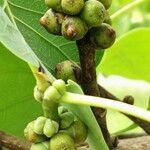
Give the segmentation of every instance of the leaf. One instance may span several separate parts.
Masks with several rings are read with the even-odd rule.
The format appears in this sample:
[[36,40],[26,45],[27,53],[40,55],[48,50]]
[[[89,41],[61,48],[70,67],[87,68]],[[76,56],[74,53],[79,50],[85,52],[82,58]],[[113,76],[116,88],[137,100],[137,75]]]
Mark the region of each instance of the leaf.
[[0,74],[0,125],[0,130],[3,130],[15,135],[19,136],[23,136],[23,131],[28,122],[29,122],[41,114],[41,107],[37,104],[33,98],[33,88],[35,84],[35,82],[32,74],[29,68],[26,64],[26,63],[22,61],[15,56],[11,53],[0,43],[0,67],[1,65]]
[[149,67],[150,57],[150,48],[149,50],[150,44],[150,28],[140,28],[135,30],[134,30],[126,34],[119,39],[117,41],[111,48],[106,51],[104,56],[99,66],[98,65],[98,70],[106,75],[109,75],[114,74],[119,75],[132,79],[144,80],[150,82],[150,71]]
[[[88,138],[87,140],[90,147],[90,149],[97,150],[101,150],[99,149],[105,150],[109,149],[108,148],[106,144],[101,131],[94,116],[90,107],[75,105],[77,106],[73,105],[65,104],[69,109],[85,123],[89,130],[88,131]],[[67,89],[68,92],[83,94],[83,92],[79,85],[74,82],[70,80],[68,80]]]
[[16,27],[12,24],[7,16],[4,12],[0,6],[0,42],[12,52],[17,56],[21,58],[29,63],[33,64],[34,65],[39,66],[39,64],[36,55],[32,52],[31,48],[27,45],[24,39],[21,34]]

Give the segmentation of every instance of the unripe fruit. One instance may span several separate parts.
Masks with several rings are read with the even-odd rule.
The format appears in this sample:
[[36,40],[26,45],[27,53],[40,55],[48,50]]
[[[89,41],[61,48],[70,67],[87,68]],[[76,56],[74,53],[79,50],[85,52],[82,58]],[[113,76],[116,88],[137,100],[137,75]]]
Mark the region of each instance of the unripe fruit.
[[38,89],[38,86],[36,86],[35,85],[33,94],[35,99],[36,100],[39,102],[42,102],[43,98],[43,92]]
[[58,123],[50,119],[47,119],[44,126],[43,131],[44,135],[47,135],[45,136],[50,138],[51,137],[58,132],[59,125],[58,124]]
[[48,102],[52,101],[55,102],[53,101],[57,102],[61,97],[62,96],[56,88],[52,86],[49,86],[44,93],[44,98],[43,96],[44,100],[50,101]]
[[45,4],[50,8],[51,8],[56,11],[61,12],[62,12],[61,4],[61,0],[45,0]]
[[105,18],[105,15],[106,11],[102,3],[96,0],[89,0],[87,1],[86,1],[83,9],[81,13],[81,18],[91,27],[96,27],[101,25]]
[[112,1],[113,0],[97,0],[99,1],[104,5],[105,9],[109,9],[110,5],[111,7]]
[[59,115],[61,120],[60,121],[60,127],[61,129],[65,129],[69,127],[70,127],[70,126],[74,121],[74,116],[72,112],[67,112],[63,113]]
[[46,117],[41,116],[37,118],[34,122],[34,127],[33,131],[38,134],[42,134],[41,135],[43,134],[43,130],[45,123],[47,119]]
[[87,136],[87,131],[88,133],[86,126],[80,121],[78,120],[76,121],[67,129],[64,131],[67,133],[73,138],[76,144],[80,144],[84,142],[86,140]]
[[58,92],[62,95],[66,92],[66,86],[64,81],[60,79],[56,80],[55,80],[52,85],[52,86],[56,88]]
[[68,79],[70,79],[74,81],[75,81],[74,68],[74,64],[71,62],[67,60],[65,61],[60,63],[55,66],[56,77],[59,79],[61,79],[65,81],[66,83]]
[[74,15],[79,14],[82,9],[84,5],[84,0],[61,0],[61,4],[63,12],[66,14],[70,15]]
[[39,135],[37,134],[33,131],[34,127],[34,121],[33,121],[29,123],[24,130],[24,135],[28,141],[32,142],[33,143],[37,143],[45,141],[46,137],[43,135]]
[[100,27],[94,28],[91,30],[93,38],[95,42],[99,48],[104,49],[108,48],[113,45],[113,42],[114,44],[116,38],[116,34],[112,27],[109,25],[105,23],[103,23]]
[[50,143],[50,150],[75,150],[75,145],[73,140],[68,134],[64,133],[59,133],[57,134],[51,138]]
[[82,39],[87,32],[88,29],[84,21],[82,20],[78,17],[68,17],[63,21],[62,26],[62,27],[61,31],[63,36],[67,39],[73,40],[77,40]]
[[[41,17],[40,21],[41,25],[43,25],[48,32],[54,34],[60,35],[61,33],[61,25],[59,20],[60,16],[59,16],[51,9],[50,9],[43,15],[45,16]],[[63,14],[62,17],[63,19]]]

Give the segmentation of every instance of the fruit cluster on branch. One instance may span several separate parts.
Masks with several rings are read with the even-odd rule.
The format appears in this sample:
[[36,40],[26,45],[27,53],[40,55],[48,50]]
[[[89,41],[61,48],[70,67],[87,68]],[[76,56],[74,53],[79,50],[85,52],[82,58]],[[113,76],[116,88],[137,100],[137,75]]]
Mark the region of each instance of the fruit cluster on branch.
[[83,38],[87,33],[90,33],[90,36],[97,46],[97,48],[104,49],[108,48],[109,47],[114,43],[116,36],[115,32],[111,26],[111,22],[109,14],[107,10],[110,7],[112,0],[86,0],[88,1],[82,0],[45,0],[45,3],[48,7],[49,8],[42,18],[41,16],[40,22],[50,34],[61,35],[70,40],[79,40]]
[[60,99],[62,95],[66,93],[66,85],[64,81],[62,80],[58,80],[54,81],[52,85],[47,81],[41,73],[40,73],[36,75],[37,80],[37,84],[34,89],[34,96],[37,101],[42,104],[43,112],[44,114],[36,119],[30,122],[26,127],[24,131],[24,134],[27,140],[33,143],[34,143],[31,148],[31,150],[39,150],[37,149],[44,150],[64,150],[62,149],[71,150],[75,150],[77,146],[78,147],[79,147],[84,144],[87,137],[87,128],[82,121],[81,121],[71,112],[65,107],[60,105],[59,103],[59,99]]

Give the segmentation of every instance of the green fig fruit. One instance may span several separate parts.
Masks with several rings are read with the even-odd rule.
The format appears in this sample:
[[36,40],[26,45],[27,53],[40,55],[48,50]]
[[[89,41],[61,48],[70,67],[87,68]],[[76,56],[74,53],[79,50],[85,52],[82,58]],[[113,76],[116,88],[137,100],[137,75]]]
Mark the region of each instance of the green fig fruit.
[[50,141],[50,150],[75,150],[75,145],[73,140],[68,134],[64,133],[58,133],[52,137]]
[[51,8],[56,11],[61,12],[62,12],[61,4],[61,0],[45,0],[45,4],[50,8]]
[[36,133],[35,133],[33,129],[34,129],[34,121],[33,121],[29,123],[28,124],[24,130],[24,135],[28,141],[32,142],[33,143],[37,143],[42,142],[46,140],[46,137],[43,135],[39,135]]
[[36,101],[41,102],[42,102],[43,98],[43,92],[38,89],[38,86],[35,86],[34,89],[34,93],[33,94]]
[[43,134],[43,130],[45,123],[47,119],[46,117],[41,116],[37,118],[34,122],[34,126],[33,131],[38,134],[42,135]]
[[67,18],[63,21],[62,26],[62,27],[61,31],[63,36],[67,39],[73,40],[77,40],[82,39],[87,32],[88,30],[87,26],[83,20],[82,20],[78,17],[65,17]]
[[44,135],[46,135],[46,137],[50,138],[51,137],[58,132],[59,126],[60,125],[56,122],[50,119],[47,119],[44,126],[43,131]]
[[48,101],[51,102],[51,101],[54,102],[55,101],[56,103],[58,99],[59,100],[61,96],[62,96],[56,88],[52,86],[49,86],[44,93],[44,95],[43,99]]
[[87,1],[86,1],[83,9],[81,13],[81,18],[91,27],[97,27],[101,25],[105,19],[105,15],[106,11],[102,3],[96,0],[89,0]]
[[61,79],[57,79],[59,80],[55,80],[52,85],[54,87],[55,87],[60,94],[61,95],[65,94],[66,90],[66,86],[64,81]]
[[84,142],[86,140],[88,132],[86,127],[83,122],[82,122],[78,120],[77,120],[75,121],[74,121],[70,127],[68,129],[64,130],[64,132],[69,134],[74,140],[76,144],[80,144]]
[[60,129],[65,129],[69,127],[70,127],[70,126],[74,121],[75,118],[72,112],[67,112],[63,113],[59,115],[60,117]]
[[[43,15],[45,16],[41,17],[40,21],[41,25],[45,27],[46,30],[50,33],[60,35],[61,33],[61,25],[59,21],[60,15],[58,18],[58,15],[51,9],[50,9]],[[62,17],[63,19],[63,14]]]
[[63,12],[66,14],[71,15],[75,15],[79,14],[82,9],[84,5],[84,0],[61,0],[61,4]]
[[71,62],[67,60],[65,61],[60,63],[55,66],[55,70],[56,76],[58,79],[61,79],[65,81],[66,83],[68,79],[70,79],[74,81],[76,80],[74,74],[74,67],[75,65]]
[[103,23],[100,27],[94,28],[91,30],[92,35],[94,40],[97,45],[98,48],[102,49],[106,49],[113,45],[113,42],[114,44],[116,38],[116,34],[113,28],[109,25],[105,23]]
[[112,3],[112,0],[97,0],[99,1],[104,5],[105,9],[109,9]]

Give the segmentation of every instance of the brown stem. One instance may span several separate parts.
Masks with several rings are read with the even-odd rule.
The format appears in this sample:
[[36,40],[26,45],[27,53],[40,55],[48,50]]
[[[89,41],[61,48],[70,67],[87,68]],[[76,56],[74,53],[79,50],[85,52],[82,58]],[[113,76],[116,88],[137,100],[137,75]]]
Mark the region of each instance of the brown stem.
[[16,137],[8,134],[2,131],[0,131],[0,146],[5,147],[11,150],[29,150],[31,146],[31,143],[27,141],[19,139]]
[[[95,96],[100,96],[100,92],[98,86],[96,78],[96,69],[95,56],[96,50],[95,45],[91,40],[89,35],[88,37],[88,33],[84,38],[78,41],[76,41],[78,47],[80,59],[81,70],[81,85],[83,89],[85,94]],[[105,140],[109,148],[109,149],[113,149],[113,146],[108,129],[107,130],[106,115],[106,110],[102,109],[103,108],[98,108],[92,107],[92,110],[95,116],[103,134]]]

